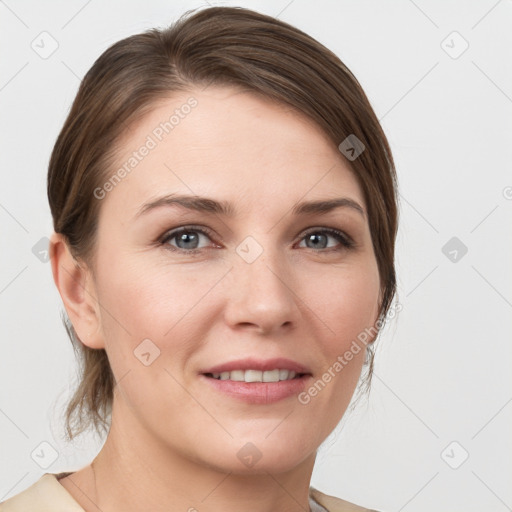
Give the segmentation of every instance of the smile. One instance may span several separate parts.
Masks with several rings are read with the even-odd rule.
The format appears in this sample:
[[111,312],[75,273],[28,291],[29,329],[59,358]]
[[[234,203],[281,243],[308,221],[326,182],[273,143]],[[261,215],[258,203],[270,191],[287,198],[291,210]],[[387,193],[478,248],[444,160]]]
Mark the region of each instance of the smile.
[[276,369],[263,371],[252,369],[242,370],[238,370],[219,372],[204,374],[207,376],[219,380],[227,380],[241,382],[262,382],[269,383],[290,380],[301,377],[303,374],[295,372],[296,371],[285,369]]

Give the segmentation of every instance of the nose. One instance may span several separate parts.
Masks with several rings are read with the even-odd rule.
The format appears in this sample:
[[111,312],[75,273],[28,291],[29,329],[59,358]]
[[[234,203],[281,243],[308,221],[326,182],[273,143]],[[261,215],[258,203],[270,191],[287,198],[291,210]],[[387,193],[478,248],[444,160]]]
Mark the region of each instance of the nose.
[[260,256],[250,263],[235,253],[233,268],[231,274],[225,310],[225,320],[234,329],[251,329],[260,334],[277,334],[281,331],[294,329],[297,325],[300,312],[299,306],[300,300],[295,291],[292,273],[283,257],[278,251],[265,248]]

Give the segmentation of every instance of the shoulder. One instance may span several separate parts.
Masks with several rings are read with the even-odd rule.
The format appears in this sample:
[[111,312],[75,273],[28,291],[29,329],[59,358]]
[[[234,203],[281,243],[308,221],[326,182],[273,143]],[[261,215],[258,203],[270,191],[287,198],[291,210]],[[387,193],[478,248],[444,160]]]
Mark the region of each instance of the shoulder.
[[26,489],[18,494],[0,503],[0,512],[85,512],[60,483],[57,478],[66,475],[62,473],[56,474],[46,473],[30,486]]
[[[372,509],[365,508],[336,497],[325,494],[310,486],[310,498],[322,507],[328,512],[379,512]],[[319,511],[323,512],[320,508]]]
[[[58,477],[65,476],[65,473],[56,474],[46,473],[30,486],[26,489],[18,494],[0,503],[0,512],[85,512],[66,490],[58,481]],[[317,512],[378,512],[354,504],[336,497],[325,494],[310,486],[310,498],[312,502],[312,511]]]

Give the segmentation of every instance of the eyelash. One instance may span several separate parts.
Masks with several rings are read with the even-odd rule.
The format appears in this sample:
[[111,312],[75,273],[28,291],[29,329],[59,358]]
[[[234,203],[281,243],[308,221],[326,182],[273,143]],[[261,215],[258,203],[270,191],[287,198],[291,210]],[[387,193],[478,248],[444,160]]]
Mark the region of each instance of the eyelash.
[[[204,235],[211,239],[213,234],[209,229],[201,227],[201,228],[194,226],[186,226],[166,233],[160,240],[160,244],[166,246],[165,248],[174,252],[181,252],[187,255],[197,255],[207,249],[203,248],[189,249],[183,249],[171,246],[168,242],[183,233],[196,232]],[[321,252],[328,253],[345,249],[349,250],[355,247],[355,243],[349,236],[342,232],[332,228],[313,228],[304,234],[300,241],[304,240],[304,238],[311,234],[327,234],[339,241],[342,246],[341,248],[334,247],[318,250],[313,252]]]

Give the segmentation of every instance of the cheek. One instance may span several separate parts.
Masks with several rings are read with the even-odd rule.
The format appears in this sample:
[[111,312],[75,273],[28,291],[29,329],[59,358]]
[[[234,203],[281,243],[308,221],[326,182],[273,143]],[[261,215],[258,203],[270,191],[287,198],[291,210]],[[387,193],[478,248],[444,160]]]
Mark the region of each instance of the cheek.
[[350,268],[347,272],[340,273],[337,278],[323,279],[322,293],[316,293],[314,301],[314,310],[323,321],[328,328],[327,332],[332,342],[328,344],[328,350],[336,352],[343,348],[353,340],[358,338],[359,334],[372,327],[377,319],[379,311],[379,303],[380,281],[376,264],[370,264]]
[[[111,352],[120,352],[129,346],[131,351],[144,339],[148,338],[162,349],[178,338],[183,341],[178,347],[173,343],[173,350],[187,349],[187,332],[190,336],[201,326],[197,324],[197,311],[201,311],[208,302],[208,292],[213,289],[227,269],[219,266],[199,269],[192,265],[188,266],[149,264],[140,256],[124,259],[118,258],[119,264],[98,276],[98,292],[101,303],[103,331],[106,343],[111,345]],[[127,340],[120,345],[119,340]]]
[[355,265],[350,268],[341,269],[338,273],[330,273],[329,278],[317,276],[317,283],[322,284],[321,291],[308,295],[315,315],[319,320],[314,324],[325,334],[318,337],[318,354],[322,354],[322,367],[305,391],[298,396],[299,403],[304,407],[304,414],[308,414],[312,423],[316,425],[319,444],[334,429],[347,409],[360,377],[366,353],[366,344],[363,337],[369,342],[373,326],[378,317],[378,307],[380,281],[376,265],[372,260],[360,266]]
[[[124,260],[118,259],[119,264],[98,276],[98,295],[101,302],[102,328],[110,364],[117,381],[123,379],[118,389],[124,396],[123,402],[139,410],[155,411],[162,409],[162,400],[169,400],[168,410],[179,408],[182,412],[193,406],[171,375],[176,375],[181,382],[180,376],[193,351],[197,349],[203,326],[198,321],[196,310],[201,311],[202,299],[218,280],[223,272],[198,273],[186,272],[176,267],[141,264],[142,257]],[[147,360],[148,366],[144,365],[144,356],[148,352]]]
[[325,292],[316,296],[318,300],[315,310],[324,325],[329,328],[323,330],[328,334],[320,338],[324,359],[321,378],[330,387],[330,392],[324,394],[324,399],[328,401],[327,394],[337,405],[339,410],[343,410],[350,399],[360,376],[366,353],[366,346],[375,336],[374,324],[378,318],[380,283],[377,266],[370,264],[354,266],[349,271],[338,274],[337,279],[324,280]]

